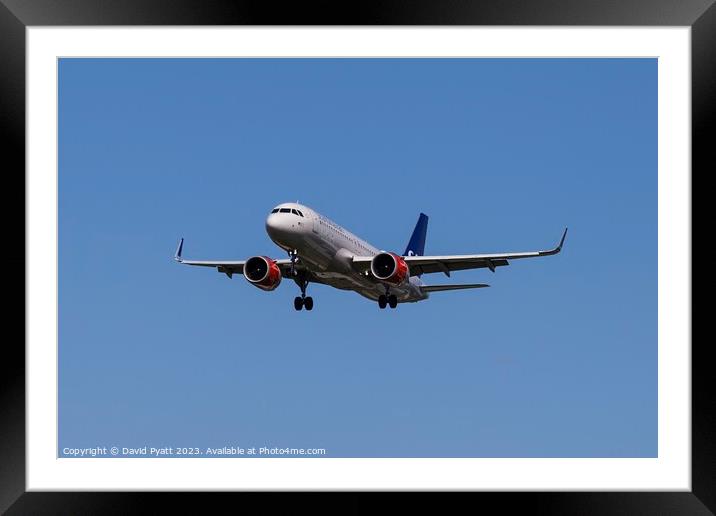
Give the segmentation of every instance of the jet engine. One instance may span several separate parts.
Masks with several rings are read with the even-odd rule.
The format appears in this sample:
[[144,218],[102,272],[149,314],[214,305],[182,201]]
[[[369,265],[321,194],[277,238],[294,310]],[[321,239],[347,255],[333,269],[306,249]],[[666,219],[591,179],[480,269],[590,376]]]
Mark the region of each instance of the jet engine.
[[408,266],[402,257],[394,253],[384,252],[373,257],[371,264],[371,271],[374,277],[384,282],[390,283],[398,286],[408,280],[409,276],[409,271]]
[[243,269],[243,273],[245,277],[250,283],[259,288],[266,291],[271,291],[278,287],[282,279],[281,272],[275,261],[268,257],[264,256],[255,256],[248,259],[245,264]]

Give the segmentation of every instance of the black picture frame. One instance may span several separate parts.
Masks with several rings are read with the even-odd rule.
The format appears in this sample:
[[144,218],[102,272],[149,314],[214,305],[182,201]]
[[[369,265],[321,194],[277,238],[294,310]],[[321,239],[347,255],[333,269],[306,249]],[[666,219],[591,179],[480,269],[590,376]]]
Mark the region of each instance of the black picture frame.
[[[15,221],[18,212],[8,199],[21,199],[24,214],[24,193],[25,147],[25,30],[27,26],[140,25],[551,25],[690,26],[692,31],[692,177],[705,174],[716,163],[714,145],[709,136],[716,110],[716,7],[713,0],[623,0],[614,3],[595,0],[428,0],[364,2],[305,1],[279,7],[269,2],[218,0],[207,2],[189,0],[0,0],[0,127],[2,138],[6,221]],[[0,369],[0,510],[12,514],[126,514],[177,503],[183,513],[193,509],[205,511],[208,504],[216,508],[216,496],[229,503],[227,511],[237,511],[236,497],[265,504],[264,495],[252,493],[95,493],[25,492],[25,325],[20,337],[5,331]],[[716,416],[712,375],[705,340],[692,339],[692,488],[691,492],[489,493],[465,493],[456,495],[476,509],[486,503],[499,504],[501,511],[555,514],[712,514],[716,512]],[[381,493],[350,493],[337,503],[324,501],[321,493],[295,493],[271,498],[272,508],[305,504],[313,510],[355,511],[385,504]],[[26,270],[24,253],[16,243],[25,241],[25,225],[5,224],[5,279],[20,281],[19,270],[24,269],[26,276],[36,271]],[[6,303],[7,321],[24,321],[24,303]],[[431,503],[445,503],[420,494],[407,500],[403,495],[399,503],[429,508]],[[684,267],[691,267],[690,256],[686,251]]]

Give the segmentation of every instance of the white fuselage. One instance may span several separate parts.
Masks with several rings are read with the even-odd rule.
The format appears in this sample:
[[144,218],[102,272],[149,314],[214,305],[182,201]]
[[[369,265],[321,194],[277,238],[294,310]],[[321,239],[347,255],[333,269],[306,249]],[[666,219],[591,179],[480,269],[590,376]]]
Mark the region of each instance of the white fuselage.
[[[285,203],[276,207],[277,212],[269,214],[266,220],[266,230],[271,240],[287,252],[296,251],[300,261],[320,282],[343,290],[353,290],[370,299],[377,300],[380,295],[386,294],[386,284],[379,281],[368,272],[363,274],[356,271],[352,266],[353,256],[374,256],[382,251],[307,206],[293,203]],[[401,285],[390,285],[389,290],[401,302],[413,302],[426,299],[429,295],[421,290],[422,282],[416,275]]]

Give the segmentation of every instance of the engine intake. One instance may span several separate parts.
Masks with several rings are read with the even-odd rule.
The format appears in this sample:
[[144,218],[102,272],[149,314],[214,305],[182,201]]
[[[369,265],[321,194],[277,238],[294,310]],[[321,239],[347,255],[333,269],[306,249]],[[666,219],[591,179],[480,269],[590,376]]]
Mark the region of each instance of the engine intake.
[[399,285],[405,282],[409,277],[409,271],[407,263],[398,254],[387,252],[383,252],[372,258],[371,265],[371,271],[374,277],[384,282],[390,283],[395,285]]
[[278,287],[282,279],[281,272],[275,261],[268,257],[264,256],[255,256],[248,259],[245,264],[243,270],[244,277],[252,284],[261,289],[267,291],[271,291]]

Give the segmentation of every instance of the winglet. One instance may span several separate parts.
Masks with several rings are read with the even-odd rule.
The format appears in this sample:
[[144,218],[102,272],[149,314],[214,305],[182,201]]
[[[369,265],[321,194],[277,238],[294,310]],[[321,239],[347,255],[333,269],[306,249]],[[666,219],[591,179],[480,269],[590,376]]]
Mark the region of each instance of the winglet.
[[176,251],[175,253],[174,260],[178,262],[182,262],[181,255],[183,247],[184,238],[181,238]]
[[566,227],[564,231],[559,244],[557,248],[558,251],[561,251],[563,245],[567,234],[568,228]]
[[536,254],[539,256],[547,256],[556,254],[560,252],[563,246],[567,233],[568,228],[565,228],[564,232],[558,245],[558,246],[553,249],[546,251],[540,251]]

